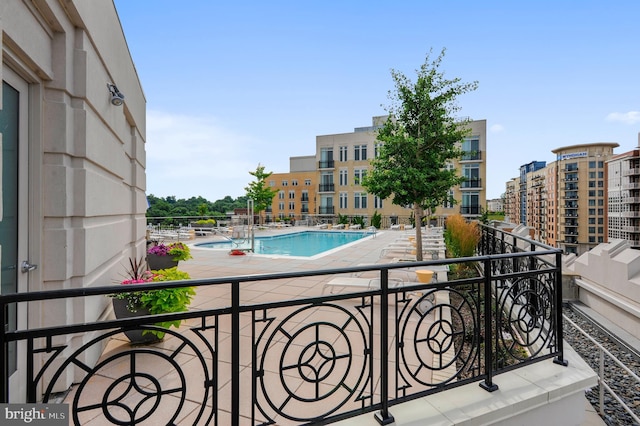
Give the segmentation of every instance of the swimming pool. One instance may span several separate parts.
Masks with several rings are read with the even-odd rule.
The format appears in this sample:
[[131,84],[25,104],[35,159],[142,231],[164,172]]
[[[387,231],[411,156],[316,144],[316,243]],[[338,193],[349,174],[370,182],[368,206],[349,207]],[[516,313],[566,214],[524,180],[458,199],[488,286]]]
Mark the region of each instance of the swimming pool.
[[[271,236],[263,236],[255,237],[255,241],[254,252],[258,254],[311,257],[363,239],[373,234],[369,232],[343,232],[333,231],[329,232],[315,231],[304,231],[300,232]],[[232,241],[200,243],[195,247],[221,249],[249,249],[251,244],[249,240],[245,239],[240,239]]]

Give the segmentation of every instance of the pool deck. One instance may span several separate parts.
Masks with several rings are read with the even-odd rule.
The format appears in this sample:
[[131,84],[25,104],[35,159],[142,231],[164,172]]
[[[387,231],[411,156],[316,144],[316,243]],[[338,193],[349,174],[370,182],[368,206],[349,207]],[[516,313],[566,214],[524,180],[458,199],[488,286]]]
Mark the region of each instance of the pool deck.
[[[371,236],[331,251],[325,255],[309,258],[248,254],[241,256],[231,256],[228,249],[214,249],[200,248],[194,245],[201,242],[224,239],[221,237],[198,237],[194,240],[183,241],[191,246],[192,259],[180,263],[179,268],[189,273],[192,279],[200,279],[261,274],[304,271],[341,268],[378,263],[391,263],[380,259],[382,250],[398,239],[412,234],[415,231],[383,230]],[[241,303],[262,302],[317,296],[322,294],[323,284],[333,276],[313,276],[286,282],[280,281],[271,285],[262,282],[254,288],[250,285],[241,292]],[[194,309],[212,308],[217,304],[220,288],[199,287],[191,308]],[[394,408],[396,419],[396,425],[421,424],[403,420],[411,408],[410,404],[402,404]],[[315,229],[304,227],[293,227],[280,229],[257,230],[255,236],[263,236]],[[104,355],[116,353],[127,346],[127,341],[123,337],[114,339],[105,350]],[[193,424],[198,406],[189,400],[185,411],[192,410],[186,417],[179,418],[177,424]],[[596,425],[603,424],[588,402],[585,409],[587,420],[581,425]],[[373,424],[372,415],[367,415],[340,423],[347,425]],[[89,416],[83,418],[83,423],[94,426],[105,424],[104,418]],[[227,413],[221,412],[220,424],[229,424],[230,420]],[[171,346],[171,339],[166,339],[157,346],[161,348]],[[101,395],[100,382],[94,394]],[[175,380],[174,376],[168,375],[162,380]],[[103,373],[106,379],[112,375],[108,370]],[[223,375],[227,375],[227,369],[221,369]],[[486,394],[483,390],[480,394],[484,398]],[[171,409],[168,403],[164,410]],[[476,383],[473,388],[478,388]]]

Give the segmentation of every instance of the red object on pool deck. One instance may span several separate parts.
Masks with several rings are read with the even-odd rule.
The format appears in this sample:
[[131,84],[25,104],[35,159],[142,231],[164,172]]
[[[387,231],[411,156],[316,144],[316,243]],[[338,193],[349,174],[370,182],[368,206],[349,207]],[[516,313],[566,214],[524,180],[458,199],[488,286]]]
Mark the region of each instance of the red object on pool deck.
[[245,255],[246,253],[244,251],[240,250],[232,250],[228,253],[231,255]]

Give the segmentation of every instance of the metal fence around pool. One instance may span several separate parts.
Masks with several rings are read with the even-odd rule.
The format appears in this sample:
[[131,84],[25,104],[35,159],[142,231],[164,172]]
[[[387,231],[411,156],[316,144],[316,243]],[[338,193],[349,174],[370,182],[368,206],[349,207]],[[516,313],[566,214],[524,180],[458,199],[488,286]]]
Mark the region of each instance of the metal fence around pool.
[[[99,417],[106,424],[211,424],[216,425],[325,424],[368,413],[382,424],[392,423],[394,405],[472,382],[491,392],[499,386],[498,374],[549,358],[564,364],[562,341],[561,251],[485,227],[478,257],[411,263],[378,264],[348,268],[135,285],[138,290],[193,286],[201,290],[222,288],[212,308],[172,314],[53,326],[44,328],[3,332],[0,337],[5,359],[0,401],[50,402],[64,381],[73,376],[74,384],[65,401],[71,405],[72,421],[78,425]],[[310,277],[332,278],[338,274],[376,274],[378,285],[349,292],[242,304],[242,294],[273,282],[293,282]],[[3,312],[16,303],[28,304],[97,297],[131,289],[122,286],[0,295]],[[401,285],[389,276],[402,270],[433,267],[447,264],[452,271],[463,265],[476,271],[475,276],[428,283],[405,282]],[[137,346],[112,343],[126,329],[158,329],[154,323],[177,319],[186,320],[180,330],[169,329],[162,343]],[[7,360],[14,342],[25,342],[27,363],[26,395],[10,395]]]

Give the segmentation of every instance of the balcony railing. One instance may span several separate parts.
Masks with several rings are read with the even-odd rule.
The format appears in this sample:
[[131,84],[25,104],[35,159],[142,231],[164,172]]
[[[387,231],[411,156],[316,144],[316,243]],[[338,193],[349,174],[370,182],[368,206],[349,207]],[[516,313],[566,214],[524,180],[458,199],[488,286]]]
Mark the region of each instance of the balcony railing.
[[324,161],[319,161],[319,169],[330,169],[334,168],[334,164],[335,164],[334,160],[322,160]]
[[334,206],[320,206],[318,212],[320,214],[334,214],[335,208]]
[[335,190],[335,184],[331,183],[327,183],[325,184],[319,184],[319,192],[334,192]]
[[[25,395],[17,394],[2,368],[0,403],[18,399],[33,403],[50,402],[66,377],[76,383],[68,399],[73,424],[82,424],[84,419],[103,418],[105,423],[132,424],[152,419],[154,424],[174,424],[189,413],[189,424],[210,425],[326,424],[368,413],[382,424],[393,423],[393,406],[476,381],[488,392],[499,388],[499,374],[550,358],[566,366],[563,353],[561,251],[493,228],[484,227],[477,257],[410,263],[381,264],[328,270],[306,271],[136,285],[137,290],[195,286],[204,292],[218,290],[214,307],[164,315],[67,324],[0,332],[4,360],[18,344],[27,365]],[[375,271],[381,285],[355,292],[283,300],[243,298],[244,293],[294,280],[364,272]],[[130,286],[108,286],[1,295],[0,306],[5,313],[11,305],[64,307],[83,297],[88,306],[95,306],[104,296],[131,290]],[[425,268],[466,263],[476,265],[479,276],[426,284],[416,283],[394,286],[390,276],[393,270],[419,266]],[[154,323],[184,319],[189,327],[166,330],[165,343],[145,346],[107,345],[125,329],[159,329]],[[101,355],[98,362],[87,361],[97,354]]]

